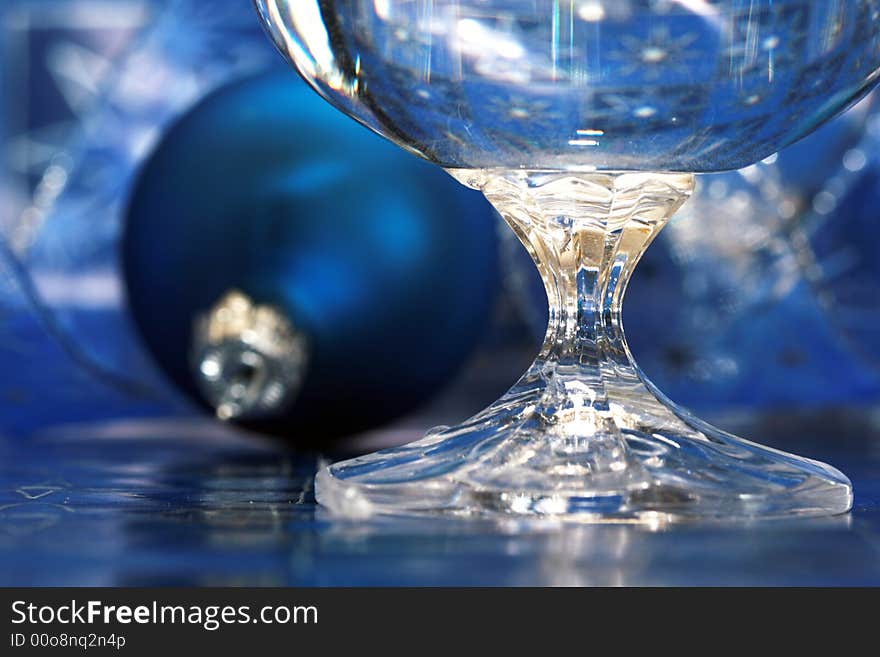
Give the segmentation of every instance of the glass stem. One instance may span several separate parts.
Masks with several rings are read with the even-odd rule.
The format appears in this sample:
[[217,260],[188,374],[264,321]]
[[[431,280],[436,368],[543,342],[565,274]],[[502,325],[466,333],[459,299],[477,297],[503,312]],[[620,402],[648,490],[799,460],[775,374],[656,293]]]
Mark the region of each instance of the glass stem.
[[627,468],[625,444],[620,432],[652,407],[659,415],[669,414],[644,385],[627,346],[621,318],[623,296],[635,266],[655,236],[693,191],[694,180],[690,174],[580,173],[512,171],[485,171],[454,174],[463,182],[482,191],[525,245],[541,273],[549,303],[549,324],[541,352],[520,386],[536,379],[545,390],[539,411],[549,433],[558,439],[558,448],[570,462],[573,455],[581,452],[580,465],[594,474]]

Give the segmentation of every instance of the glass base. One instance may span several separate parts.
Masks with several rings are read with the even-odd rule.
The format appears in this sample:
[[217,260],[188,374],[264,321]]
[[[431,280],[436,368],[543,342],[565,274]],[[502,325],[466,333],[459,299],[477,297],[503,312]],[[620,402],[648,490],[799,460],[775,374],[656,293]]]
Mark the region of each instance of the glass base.
[[333,512],[349,516],[433,514],[502,517],[546,517],[583,522],[629,522],[655,524],[681,520],[744,521],[763,518],[844,514],[852,505],[851,482],[837,470],[825,464],[755,444],[709,426],[663,398],[647,381],[637,397],[620,393],[603,418],[583,412],[571,390],[558,390],[558,377],[543,370],[551,364],[536,364],[518,385],[494,405],[457,427],[436,429],[414,443],[330,465],[319,472],[315,480],[318,501]]

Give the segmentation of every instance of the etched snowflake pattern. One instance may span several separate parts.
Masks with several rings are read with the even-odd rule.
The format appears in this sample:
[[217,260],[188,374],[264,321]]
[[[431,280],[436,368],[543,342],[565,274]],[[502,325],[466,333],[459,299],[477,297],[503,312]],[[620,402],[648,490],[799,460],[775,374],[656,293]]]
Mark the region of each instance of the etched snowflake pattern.
[[699,50],[689,48],[700,38],[697,32],[688,32],[678,35],[673,35],[668,25],[662,24],[654,27],[645,39],[625,35],[620,38],[620,47],[611,51],[607,56],[613,61],[620,62],[619,75],[628,76],[636,73],[648,80],[656,80],[663,76],[669,75],[670,71],[678,75],[687,74],[700,57]]
[[552,122],[560,118],[559,112],[554,108],[554,104],[549,99],[529,99],[523,96],[499,94],[491,96],[488,100],[487,108],[491,115],[504,122],[515,121],[513,122],[525,121],[542,123],[548,121]]
[[779,5],[754,13],[747,9],[735,13],[730,36],[730,42],[724,55],[719,58],[719,64],[730,70],[736,70],[742,75],[772,76],[772,71],[792,63],[801,57],[809,25],[808,14],[802,6]]

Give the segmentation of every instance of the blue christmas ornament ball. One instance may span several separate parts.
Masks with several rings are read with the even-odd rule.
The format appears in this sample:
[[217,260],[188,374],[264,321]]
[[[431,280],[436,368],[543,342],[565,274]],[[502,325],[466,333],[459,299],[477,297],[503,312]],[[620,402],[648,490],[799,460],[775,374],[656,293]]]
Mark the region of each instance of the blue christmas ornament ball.
[[273,304],[307,337],[307,364],[301,388],[282,416],[250,422],[251,427],[309,445],[380,426],[408,412],[437,393],[460,368],[487,328],[499,286],[496,224],[493,211],[482,196],[457,184],[445,172],[402,151],[343,116],[284,68],[234,83],[208,96],[170,129],[144,165],[130,197],[121,252],[131,313],[158,365],[184,391],[200,399],[191,363],[194,322],[230,290],[239,290],[259,304]]

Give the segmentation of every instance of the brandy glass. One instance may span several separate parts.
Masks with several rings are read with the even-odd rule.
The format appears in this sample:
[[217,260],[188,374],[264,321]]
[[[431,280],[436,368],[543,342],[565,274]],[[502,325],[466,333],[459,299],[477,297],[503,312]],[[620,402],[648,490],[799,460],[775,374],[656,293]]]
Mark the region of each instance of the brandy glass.
[[318,502],[345,515],[438,513],[468,516],[548,516],[592,522],[660,522],[683,519],[735,519],[844,513],[853,502],[850,481],[831,466],[754,444],[712,427],[663,397],[634,363],[621,324],[621,302],[634,267],[658,232],[693,191],[695,173],[734,169],[754,164],[804,136],[867,93],[880,75],[880,0],[254,0],[274,43],[319,94],[351,117],[409,151],[439,165],[464,184],[482,191],[530,252],[545,282],[551,314],[543,348],[532,366],[500,400],[458,426],[437,428],[413,443],[330,465],[315,477]]

